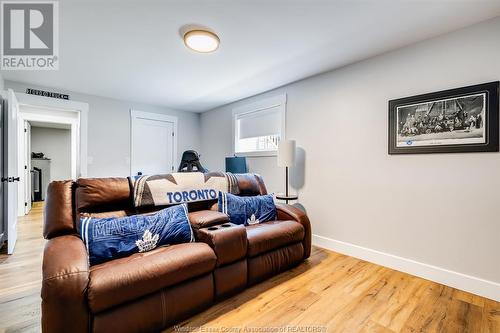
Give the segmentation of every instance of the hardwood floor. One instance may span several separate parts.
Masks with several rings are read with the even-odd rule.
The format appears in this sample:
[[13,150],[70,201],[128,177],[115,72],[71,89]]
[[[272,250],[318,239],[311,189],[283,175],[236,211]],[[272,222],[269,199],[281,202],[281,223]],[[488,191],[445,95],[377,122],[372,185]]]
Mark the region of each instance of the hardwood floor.
[[[500,303],[393,270],[319,248],[314,248],[310,259],[301,265],[220,303],[166,331],[194,331],[212,333],[238,333],[242,332],[269,333],[279,333],[360,332],[364,333],[427,332],[467,332],[500,333]],[[38,332],[40,328],[40,307],[41,261],[44,243],[41,235],[42,207],[38,205],[34,207],[30,214],[19,221],[19,238],[14,255],[0,254],[0,332]]]
[[14,255],[7,256],[5,246],[0,254],[0,332],[40,332],[40,309],[41,269],[42,258],[45,241],[42,236],[42,219],[43,207],[41,203],[35,203],[29,215],[19,218],[18,223],[18,237]]

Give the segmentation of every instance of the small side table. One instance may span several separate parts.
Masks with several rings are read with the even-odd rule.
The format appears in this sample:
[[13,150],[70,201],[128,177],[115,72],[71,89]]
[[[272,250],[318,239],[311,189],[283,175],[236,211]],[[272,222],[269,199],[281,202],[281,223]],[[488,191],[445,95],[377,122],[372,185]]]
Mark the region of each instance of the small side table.
[[299,200],[298,199],[298,195],[290,195],[280,194],[276,194],[276,199],[280,200],[284,200],[286,203],[287,205],[289,201]]

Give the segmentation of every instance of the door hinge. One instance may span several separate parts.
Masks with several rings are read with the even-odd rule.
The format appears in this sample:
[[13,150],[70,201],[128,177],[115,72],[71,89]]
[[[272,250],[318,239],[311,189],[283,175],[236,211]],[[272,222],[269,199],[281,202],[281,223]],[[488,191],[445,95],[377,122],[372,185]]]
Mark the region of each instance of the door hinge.
[[27,202],[24,203],[25,205],[26,208],[28,205],[28,203]]
[[175,134],[174,131],[173,133],[172,131],[172,138]]
[[24,167],[25,171],[27,169],[27,165],[25,165]]
[[24,130],[25,134],[27,131],[26,127]]

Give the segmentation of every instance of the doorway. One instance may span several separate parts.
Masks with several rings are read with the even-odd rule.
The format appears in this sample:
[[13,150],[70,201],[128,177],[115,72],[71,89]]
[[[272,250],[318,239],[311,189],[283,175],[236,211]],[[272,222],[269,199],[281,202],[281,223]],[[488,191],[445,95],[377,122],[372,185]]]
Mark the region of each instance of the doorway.
[[18,217],[28,214],[31,208],[32,201],[44,201],[46,196],[46,190],[49,183],[54,180],[76,179],[81,171],[78,161],[80,137],[80,116],[79,112],[62,111],[58,108],[28,104],[23,104],[20,101],[18,119],[19,132],[18,143],[18,164],[20,179],[18,193]]
[[45,124],[45,126],[62,126],[70,129],[71,144],[70,161],[71,167],[70,178],[85,177],[87,172],[87,132],[88,104],[73,101],[16,93],[11,88],[6,91],[1,92],[1,110],[3,114],[3,152],[2,156],[3,162],[2,174],[3,216],[0,227],[0,246],[2,246],[3,240],[7,240],[7,254],[13,254],[17,238],[17,225],[18,217],[26,214],[30,210],[31,204],[32,180],[31,173],[32,165],[30,156],[32,148],[30,147],[33,124]]
[[[31,200],[36,202],[45,201],[47,187],[50,182],[60,180],[67,180],[72,178],[72,168],[77,168],[71,164],[71,150],[75,149],[71,144],[71,126],[67,124],[47,123],[35,121],[26,121],[26,125],[29,130],[25,132],[27,137],[24,146],[29,147],[26,162],[26,170],[30,175],[26,177],[25,188],[25,203],[26,207],[31,207]],[[26,214],[30,211],[28,208]]]
[[174,171],[177,164],[176,158],[177,154],[177,117],[160,114],[131,110],[131,175],[146,175],[170,173]]

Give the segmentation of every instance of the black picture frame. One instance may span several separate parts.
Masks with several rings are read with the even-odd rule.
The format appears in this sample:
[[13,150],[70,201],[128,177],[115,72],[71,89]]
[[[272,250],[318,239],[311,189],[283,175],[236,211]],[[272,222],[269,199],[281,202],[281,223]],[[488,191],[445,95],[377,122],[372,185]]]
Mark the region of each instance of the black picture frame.
[[[456,153],[475,152],[499,152],[499,81],[487,83],[447,90],[414,96],[397,99],[389,101],[388,151],[389,155],[398,154]],[[460,101],[471,101],[471,106],[478,98],[483,111],[478,116],[476,111],[476,118],[472,114],[469,122],[467,118],[468,114],[463,105],[461,106]],[[431,111],[436,103],[441,103],[441,113],[429,120]],[[453,135],[472,135],[472,131],[481,136],[477,138],[449,138]],[[460,110],[453,114],[450,110],[453,103],[455,109]],[[427,104],[427,111],[420,112],[419,107],[425,108]],[[429,137],[443,135],[439,139]],[[482,127],[474,127],[482,122]],[[471,142],[475,140],[485,142]],[[416,121],[419,125],[413,125]],[[479,110],[477,106],[474,110]]]

